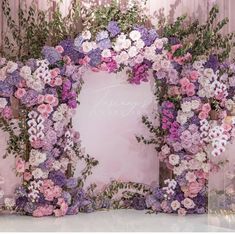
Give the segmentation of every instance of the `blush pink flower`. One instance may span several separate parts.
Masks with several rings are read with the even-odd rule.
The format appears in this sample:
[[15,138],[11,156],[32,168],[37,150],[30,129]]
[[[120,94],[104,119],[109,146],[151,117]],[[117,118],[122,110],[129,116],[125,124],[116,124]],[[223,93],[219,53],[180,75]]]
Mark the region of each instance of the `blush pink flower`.
[[211,107],[209,103],[205,103],[207,104],[203,104],[202,109],[203,112],[209,113],[211,111]]
[[19,99],[20,99],[26,94],[26,90],[23,88],[18,88],[16,92],[15,93],[15,97]]
[[175,44],[177,45],[172,45],[171,48],[171,52],[174,54],[176,51],[177,50],[181,48],[182,48],[182,44]]
[[24,162],[21,158],[17,158],[16,161],[16,171],[19,173],[23,173],[25,169],[25,160]]
[[201,111],[198,116],[199,118],[199,119],[203,120],[208,118],[208,113],[206,112]]
[[56,68],[54,70],[53,68],[50,72],[52,80],[53,79],[57,77],[60,73],[60,69]]
[[51,205],[47,205],[43,206],[40,206],[36,208],[38,209],[34,210],[33,215],[35,217],[39,217],[48,216],[52,215],[53,211],[53,206]]
[[62,46],[59,45],[54,48],[60,53],[63,53],[64,51],[64,50]]
[[42,104],[44,101],[44,95],[40,95],[42,94],[38,95],[38,99],[37,97],[38,101],[38,104]]
[[44,101],[46,102],[44,103],[53,104],[55,101],[55,97],[53,95],[49,94],[45,95]]
[[47,106],[46,104],[43,104],[39,105],[37,109],[40,114],[42,114],[46,112]]
[[181,79],[180,79],[179,83],[180,83],[182,91],[186,92],[187,88],[187,85],[191,83],[190,82],[187,78],[183,78]]
[[59,209],[55,209],[54,212],[54,213],[56,217],[60,217],[66,215],[66,214],[68,210],[68,205],[63,198],[59,198],[57,204],[60,208]]
[[178,214],[182,216],[185,216],[187,212],[184,208],[179,208],[178,210]]
[[188,96],[193,96],[195,93],[195,85],[192,83],[188,83],[186,86],[186,92]]
[[199,74],[198,73],[197,71],[191,71],[189,77],[189,79],[193,82],[197,81],[198,79]]
[[197,194],[201,191],[202,187],[203,186],[199,183],[195,181],[196,182],[193,182],[189,183],[188,189],[191,194]]

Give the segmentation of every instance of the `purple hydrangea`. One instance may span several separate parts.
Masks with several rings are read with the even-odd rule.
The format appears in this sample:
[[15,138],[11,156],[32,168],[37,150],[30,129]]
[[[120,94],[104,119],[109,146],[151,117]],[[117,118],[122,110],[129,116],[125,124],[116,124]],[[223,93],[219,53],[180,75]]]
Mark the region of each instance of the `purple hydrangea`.
[[90,62],[88,63],[92,66],[95,67],[101,63],[102,56],[101,55],[101,51],[98,47],[97,49],[93,50],[89,53]]
[[59,187],[63,187],[66,183],[67,178],[66,178],[65,174],[61,171],[57,170],[58,171],[53,170],[55,171],[51,171],[48,176],[48,178],[52,180],[55,184],[56,185],[61,186]]
[[[63,47],[64,51],[62,54],[64,56],[66,55],[70,57],[70,58],[73,62],[77,62],[79,59],[83,57],[83,54],[76,50],[75,45],[75,41],[71,39],[66,39],[68,40],[63,40],[59,45]],[[77,48],[77,45],[76,46]]]
[[218,56],[216,55],[210,55],[208,61],[205,63],[205,67],[208,68],[212,68],[215,73],[217,71],[219,67],[219,63]]
[[78,183],[78,180],[75,178],[71,178],[73,177],[69,178],[66,182],[67,189],[68,188],[73,188],[77,187]]
[[117,22],[115,21],[110,21],[107,27],[107,29],[110,33],[110,36],[113,37],[114,37],[120,33],[121,31],[119,27]]
[[0,81],[0,96],[7,97],[8,97],[12,96],[14,91],[13,86],[8,83],[5,81]]
[[61,54],[53,47],[48,46],[44,46],[42,52],[42,53],[44,57],[44,58],[48,60],[50,64],[54,64],[61,60],[62,58]]

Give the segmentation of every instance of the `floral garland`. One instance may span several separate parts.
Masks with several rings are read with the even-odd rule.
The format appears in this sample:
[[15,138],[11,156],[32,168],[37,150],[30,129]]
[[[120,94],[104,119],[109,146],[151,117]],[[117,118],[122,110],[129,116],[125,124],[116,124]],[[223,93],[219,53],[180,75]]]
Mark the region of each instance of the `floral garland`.
[[[167,88],[167,94],[161,102],[161,127],[165,134],[160,157],[176,175],[175,180],[166,180],[166,187],[154,189],[142,189],[146,186],[133,183],[129,188],[134,187],[137,192],[129,193],[125,200],[124,207],[140,209],[150,208],[154,211],[176,212],[180,214],[205,212],[206,202],[206,182],[209,170],[208,158],[205,149],[212,140],[215,155],[219,154],[230,137],[231,127],[226,127],[227,131],[215,128],[208,122],[211,109],[211,99],[215,100],[221,110],[221,122],[224,118],[225,104],[227,97],[231,92],[229,84],[218,71],[203,61],[191,63],[191,56],[189,52],[177,57],[177,50],[181,48],[179,44],[171,45],[166,38],[160,38],[154,29],[148,29],[142,26],[137,26],[128,34],[122,33],[117,23],[113,21],[108,24],[107,29],[98,33],[94,42],[89,31],[85,31],[74,40],[64,40],[56,48],[45,46],[42,52],[44,59],[32,59],[24,64],[1,59],[0,66],[0,112],[3,124],[15,119],[11,104],[11,97],[14,96],[19,102],[19,110],[27,110],[21,117],[19,126],[24,137],[28,139],[29,143],[19,146],[23,149],[21,154],[16,154],[16,148],[11,148],[8,152],[16,155],[16,170],[18,174],[22,175],[24,180],[21,187],[17,188],[15,201],[10,205],[18,212],[39,217],[49,215],[62,216],[68,214],[75,214],[80,211],[89,212],[97,208],[96,199],[87,191],[83,191],[82,185],[87,175],[91,174],[91,168],[96,165],[97,161],[84,154],[79,137],[79,133],[74,131],[72,127],[72,118],[74,110],[77,106],[77,97],[83,85],[82,76],[86,70],[116,72],[126,68],[129,75],[128,82],[135,84],[148,81],[149,70],[153,70],[157,88]],[[81,178],[73,177],[78,159],[84,159],[89,164]],[[107,196],[111,202],[110,195],[107,191],[101,196],[102,204],[98,208],[105,208],[109,207],[104,200]],[[22,139],[13,133],[10,136],[10,142],[19,147],[17,143]],[[212,88],[208,98],[207,95],[208,86]],[[123,184],[116,183],[119,188],[126,188]],[[138,193],[140,189],[144,190],[143,194]]]

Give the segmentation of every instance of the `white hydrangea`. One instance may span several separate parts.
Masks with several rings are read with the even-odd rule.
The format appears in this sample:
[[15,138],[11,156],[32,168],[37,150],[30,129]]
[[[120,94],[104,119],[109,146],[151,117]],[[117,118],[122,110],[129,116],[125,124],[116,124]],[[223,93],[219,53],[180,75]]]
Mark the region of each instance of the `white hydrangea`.
[[36,166],[38,166],[45,161],[47,157],[46,155],[47,154],[34,149],[32,149],[30,153],[29,163],[30,165],[38,167]]
[[135,30],[131,31],[129,35],[132,41],[136,41],[140,40],[141,36],[141,33],[139,31]]

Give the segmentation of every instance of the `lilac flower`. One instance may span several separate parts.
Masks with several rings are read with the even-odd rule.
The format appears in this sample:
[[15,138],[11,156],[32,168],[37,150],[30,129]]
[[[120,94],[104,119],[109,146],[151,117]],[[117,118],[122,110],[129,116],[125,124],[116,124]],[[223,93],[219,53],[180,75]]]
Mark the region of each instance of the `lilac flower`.
[[55,184],[61,187],[63,187],[66,183],[66,178],[65,174],[61,171],[57,170],[59,171],[54,171],[56,170],[52,171],[49,174],[48,178],[52,180]]
[[10,74],[8,74],[6,80],[5,78],[5,82],[6,82],[11,85],[14,86],[18,87],[19,84],[22,79],[20,75],[19,76],[19,71],[16,70],[16,71]]
[[62,56],[61,55],[54,47],[44,46],[42,52],[42,53],[44,57],[44,58],[48,60],[50,64],[54,64],[62,59]]
[[96,41],[99,42],[103,40],[108,39],[109,35],[108,36],[108,31],[102,31],[98,33],[96,37]]
[[107,29],[110,33],[112,38],[113,37],[114,37],[120,33],[121,31],[119,27],[117,22],[115,21],[110,21],[107,27]]

